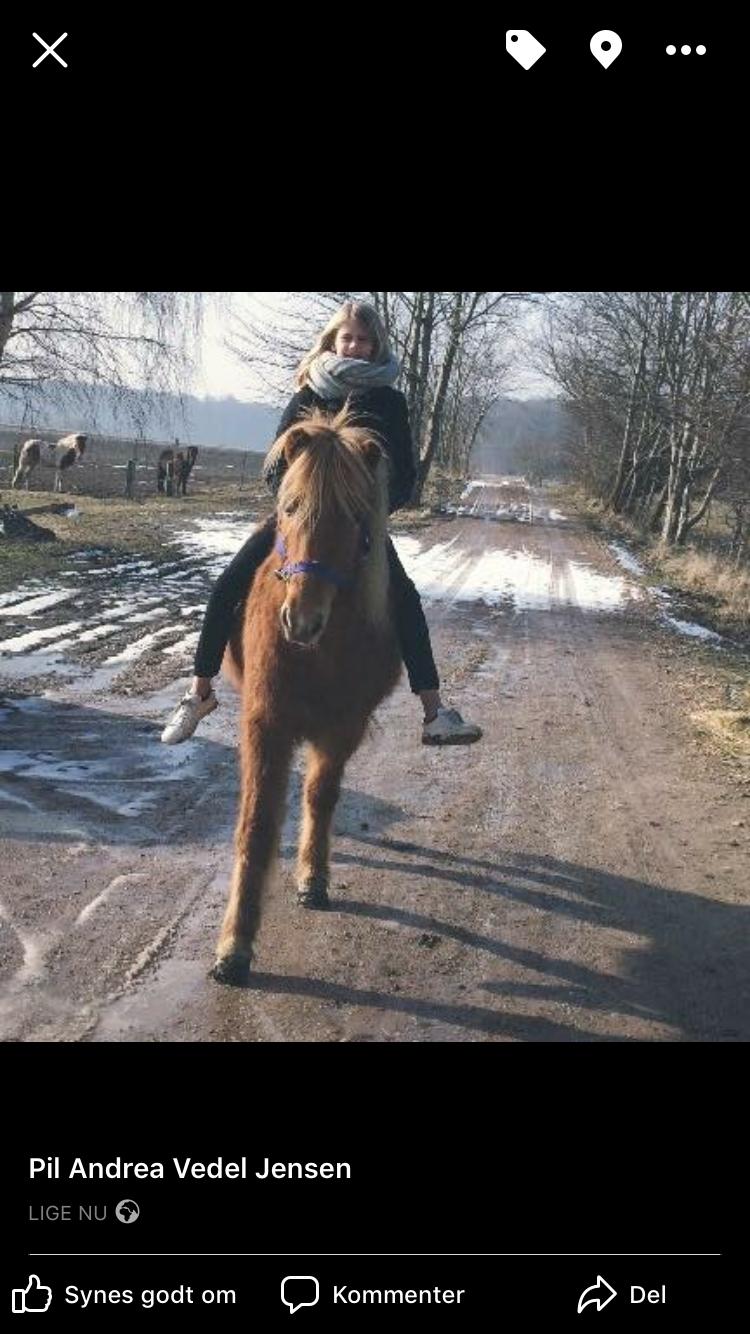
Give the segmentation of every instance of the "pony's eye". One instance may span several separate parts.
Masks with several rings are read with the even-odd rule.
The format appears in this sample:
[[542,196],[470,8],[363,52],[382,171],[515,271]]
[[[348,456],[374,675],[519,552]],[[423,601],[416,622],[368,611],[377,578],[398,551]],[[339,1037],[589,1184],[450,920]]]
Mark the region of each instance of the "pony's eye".
[[285,515],[292,515],[296,510],[299,502],[295,501],[284,507],[284,511]]

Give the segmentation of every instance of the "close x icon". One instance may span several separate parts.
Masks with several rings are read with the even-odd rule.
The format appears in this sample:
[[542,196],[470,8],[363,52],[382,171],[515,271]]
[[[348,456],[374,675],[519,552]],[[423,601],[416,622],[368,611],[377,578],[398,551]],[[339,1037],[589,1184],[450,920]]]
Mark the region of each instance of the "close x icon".
[[54,42],[49,43],[37,33],[33,32],[33,37],[44,49],[43,53],[33,62],[33,68],[37,67],[50,56],[66,69],[68,67],[66,62],[56,49],[65,39],[68,35],[65,31]]

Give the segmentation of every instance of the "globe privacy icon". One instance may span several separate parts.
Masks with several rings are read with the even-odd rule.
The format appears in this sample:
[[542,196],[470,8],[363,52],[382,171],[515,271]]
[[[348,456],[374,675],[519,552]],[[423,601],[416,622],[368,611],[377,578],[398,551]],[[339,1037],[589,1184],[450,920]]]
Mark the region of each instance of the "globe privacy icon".
[[526,30],[508,30],[506,34],[506,51],[526,70],[530,69],[546,51],[545,47],[535,39],[531,33]]

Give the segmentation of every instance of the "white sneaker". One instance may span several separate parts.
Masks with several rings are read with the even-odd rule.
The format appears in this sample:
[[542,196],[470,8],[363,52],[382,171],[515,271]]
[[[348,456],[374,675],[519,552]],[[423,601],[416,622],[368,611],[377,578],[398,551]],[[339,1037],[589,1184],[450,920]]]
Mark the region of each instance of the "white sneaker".
[[174,714],[161,734],[161,741],[165,744],[178,744],[191,737],[202,719],[218,707],[218,702],[212,689],[205,699],[189,691],[183,698]]
[[438,709],[436,718],[423,725],[422,742],[429,745],[470,744],[480,739],[482,735],[482,729],[474,724],[464,722],[463,718],[457,710],[442,707]]

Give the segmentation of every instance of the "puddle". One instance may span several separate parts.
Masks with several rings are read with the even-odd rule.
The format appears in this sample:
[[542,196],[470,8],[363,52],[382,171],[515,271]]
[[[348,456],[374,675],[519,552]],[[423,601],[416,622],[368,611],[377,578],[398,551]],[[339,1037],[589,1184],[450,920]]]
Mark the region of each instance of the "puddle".
[[0,752],[0,802],[5,838],[45,837],[107,840],[147,842],[165,838],[164,821],[170,811],[190,809],[205,789],[207,774],[214,771],[215,759],[227,755],[226,748],[206,739],[198,745],[178,749],[160,746],[157,728],[145,718],[114,714],[37,697],[14,701],[3,708],[3,730],[6,748]]

